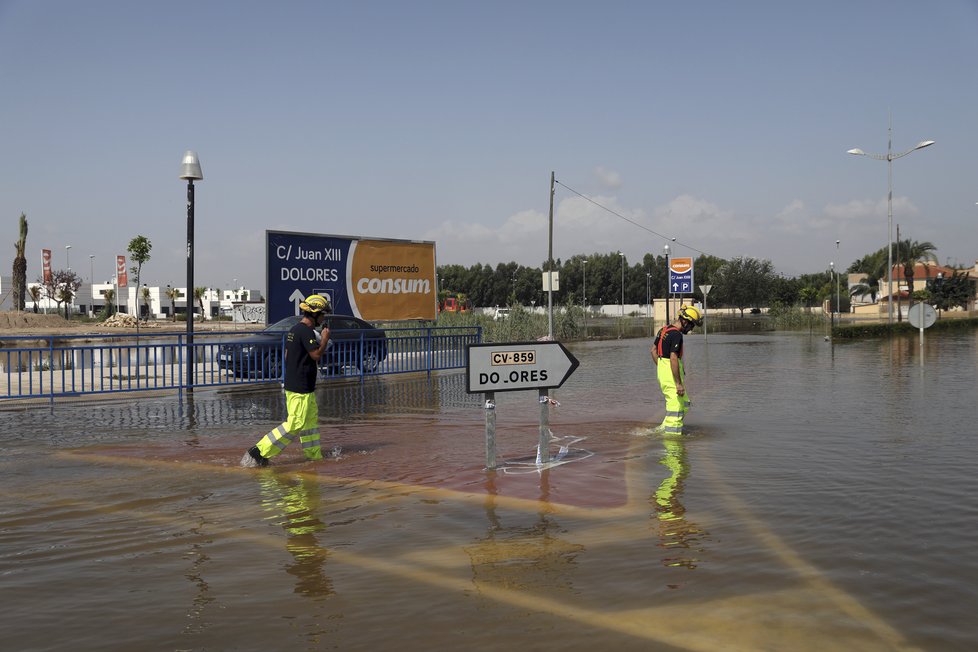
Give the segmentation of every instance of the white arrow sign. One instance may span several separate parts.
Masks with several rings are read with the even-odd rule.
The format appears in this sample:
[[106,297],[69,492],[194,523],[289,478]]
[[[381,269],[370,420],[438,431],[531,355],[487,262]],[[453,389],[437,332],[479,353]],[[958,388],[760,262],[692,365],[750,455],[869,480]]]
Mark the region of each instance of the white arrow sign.
[[500,344],[476,344],[467,346],[467,393],[523,390],[560,387],[579,365],[579,361],[559,342],[527,342]]
[[297,288],[289,297],[289,300],[294,303],[295,314],[297,317],[300,313],[299,304],[304,301],[305,297]]

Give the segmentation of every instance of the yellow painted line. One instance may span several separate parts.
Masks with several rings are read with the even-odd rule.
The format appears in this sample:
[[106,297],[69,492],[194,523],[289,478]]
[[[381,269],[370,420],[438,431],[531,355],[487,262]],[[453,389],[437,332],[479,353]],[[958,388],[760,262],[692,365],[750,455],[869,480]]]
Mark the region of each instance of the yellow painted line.
[[[692,605],[686,603],[679,614],[668,605],[626,611],[604,612],[577,606],[543,596],[478,582],[470,578],[461,579],[423,568],[421,564],[442,570],[460,565],[436,560],[473,546],[478,543],[441,549],[436,556],[432,551],[406,553],[399,559],[380,559],[328,548],[330,558],[365,570],[387,574],[458,592],[470,592],[474,585],[479,594],[494,601],[560,617],[593,626],[694,651],[753,649],[733,647],[731,640],[742,633],[746,617],[732,618],[710,614],[748,613],[747,605],[759,609],[770,608],[772,594],[737,596],[715,603]],[[639,462],[640,455],[630,455],[626,462],[627,505],[616,508],[590,508],[433,487],[288,470],[285,475],[300,475],[307,481],[382,492],[380,499],[420,496],[513,510],[578,518],[606,520],[638,515],[649,518],[650,474]],[[912,650],[902,635],[851,596],[832,584],[755,517],[743,502],[736,498],[720,477],[716,466],[705,456],[701,461],[710,480],[719,486],[730,511],[735,512],[757,538],[801,578],[803,582],[847,615],[871,630],[888,649]],[[61,451],[55,455],[82,458],[109,464],[148,468],[189,469],[201,466],[224,473],[251,474],[267,471],[229,466],[206,465]],[[643,519],[643,527],[616,526],[589,528],[583,539],[596,544],[609,540],[603,534],[616,533],[615,541],[628,532],[628,539],[649,536]],[[219,534],[248,540],[277,549],[283,545],[281,538],[226,530]],[[133,518],[169,524],[181,521],[132,511]],[[636,439],[635,452],[656,439]],[[873,641],[860,641],[861,649],[874,649]],[[801,640],[792,642],[792,650],[806,649]],[[108,508],[103,511],[128,511]],[[794,639],[788,632],[780,635]],[[575,534],[575,543],[583,545]],[[726,632],[718,638],[716,631]]]
[[795,571],[802,581],[823,594],[843,612],[869,628],[894,649],[905,650],[919,649],[909,645],[901,633],[887,623],[849,594],[836,586],[830,581],[815,567],[806,561],[756,518],[743,501],[736,497],[728,485],[720,478],[714,463],[706,456],[703,461],[709,467],[711,479],[722,489],[719,493],[727,505],[765,546],[781,559],[785,565]]

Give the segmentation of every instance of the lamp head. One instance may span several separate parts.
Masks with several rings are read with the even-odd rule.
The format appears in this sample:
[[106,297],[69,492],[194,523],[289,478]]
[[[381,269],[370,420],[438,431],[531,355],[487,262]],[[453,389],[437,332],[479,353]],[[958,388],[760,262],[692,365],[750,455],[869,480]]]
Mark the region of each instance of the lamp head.
[[866,153],[862,150],[858,148],[854,148],[847,151],[848,154],[857,155],[866,155]]
[[932,140],[928,140],[926,141],[922,141],[916,145],[914,149],[921,149],[929,146],[935,143],[936,142]]
[[189,180],[202,180],[203,177],[199,161],[196,152],[187,149],[183,157],[179,178]]

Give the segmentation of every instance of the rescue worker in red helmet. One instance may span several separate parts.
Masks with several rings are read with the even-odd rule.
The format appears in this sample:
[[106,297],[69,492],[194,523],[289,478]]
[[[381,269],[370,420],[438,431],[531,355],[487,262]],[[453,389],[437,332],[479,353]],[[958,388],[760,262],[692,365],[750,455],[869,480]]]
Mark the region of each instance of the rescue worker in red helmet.
[[665,415],[663,421],[655,430],[667,435],[682,436],[685,413],[689,410],[690,399],[685,387],[685,372],[682,358],[683,354],[683,336],[697,326],[702,326],[703,314],[697,307],[683,305],[680,309],[674,322],[665,326],[657,333],[651,351],[652,362],[655,366],[659,385],[665,399]]
[[327,347],[329,339],[329,328],[324,328],[318,337],[315,328],[323,324],[325,316],[331,312],[328,300],[317,294],[312,294],[299,304],[302,318],[286,335],[284,370],[284,386],[288,415],[287,420],[261,438],[241,459],[241,466],[267,466],[270,458],[280,453],[298,436],[306,460],[322,460],[318,420],[318,407],[314,393],[319,370],[318,363]]

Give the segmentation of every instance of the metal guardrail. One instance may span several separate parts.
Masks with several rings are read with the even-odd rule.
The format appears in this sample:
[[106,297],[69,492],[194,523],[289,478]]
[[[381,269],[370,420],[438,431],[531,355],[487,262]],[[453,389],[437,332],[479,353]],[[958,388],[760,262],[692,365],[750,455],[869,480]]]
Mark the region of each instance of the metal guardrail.
[[[186,390],[188,347],[185,334],[152,333],[119,335],[18,336],[4,337],[0,353],[0,399],[66,398],[94,394],[156,390]],[[329,357],[329,365],[321,369],[320,380],[418,372],[428,372],[466,367],[466,345],[481,343],[482,332],[480,327],[427,327],[423,328],[385,328],[384,355],[369,358],[378,341],[365,338],[364,332],[333,330],[333,336],[338,345]],[[254,332],[194,333],[192,378],[194,388],[282,382],[281,364],[274,364],[284,359],[284,340],[271,350],[270,364],[257,365],[248,347]]]

